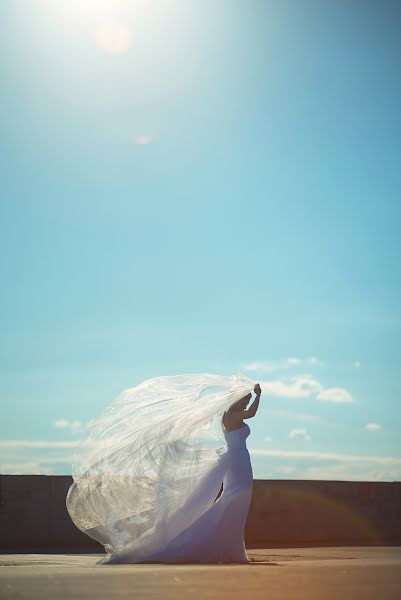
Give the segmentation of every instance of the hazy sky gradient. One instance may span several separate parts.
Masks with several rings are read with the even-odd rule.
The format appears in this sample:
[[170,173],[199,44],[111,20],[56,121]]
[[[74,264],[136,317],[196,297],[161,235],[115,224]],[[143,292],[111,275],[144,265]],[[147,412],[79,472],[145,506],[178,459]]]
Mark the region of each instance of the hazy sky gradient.
[[400,168],[401,132],[401,11],[399,1],[245,0],[131,0],[3,0],[0,9],[1,129],[0,143],[1,185],[1,375],[0,472],[69,472],[74,445],[84,432],[85,424],[121,391],[153,376],[195,372],[244,373],[262,384],[261,406],[248,441],[256,478],[401,479],[401,363]]

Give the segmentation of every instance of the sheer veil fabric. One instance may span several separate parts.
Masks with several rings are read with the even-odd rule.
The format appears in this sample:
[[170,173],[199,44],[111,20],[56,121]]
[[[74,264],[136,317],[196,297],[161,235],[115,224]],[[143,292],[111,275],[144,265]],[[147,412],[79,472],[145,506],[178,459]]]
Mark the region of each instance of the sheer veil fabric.
[[[249,491],[252,481],[248,452],[245,445],[245,438],[249,433],[249,426],[227,433],[222,422],[223,412],[254,389],[255,382],[243,375],[226,376],[206,373],[156,377],[121,392],[99,417],[91,423],[87,437],[82,442],[73,463],[73,482],[67,494],[66,503],[69,514],[78,528],[104,546],[108,556],[102,562],[144,562],[151,560],[166,562],[179,562],[179,552],[169,550],[176,544],[183,544],[191,531],[197,536],[201,530],[193,528],[199,524],[204,533],[213,533],[213,522],[222,522],[222,511],[210,510],[224,480],[224,488],[238,491],[230,496],[233,503],[241,501],[242,532],[250,497]],[[232,468],[234,457],[247,483],[239,494],[238,482],[234,483]],[[242,538],[240,555],[246,563]],[[200,552],[207,562],[209,554]],[[211,514],[202,525],[206,513]],[[210,546],[216,543],[211,538]]]

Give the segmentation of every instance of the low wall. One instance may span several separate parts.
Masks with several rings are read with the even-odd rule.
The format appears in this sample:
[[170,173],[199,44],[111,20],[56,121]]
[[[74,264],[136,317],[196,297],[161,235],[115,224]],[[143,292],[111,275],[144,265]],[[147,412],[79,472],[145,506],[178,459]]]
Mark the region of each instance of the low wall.
[[[401,545],[401,482],[363,482],[296,480],[254,480],[253,493],[245,530],[245,541],[248,546],[261,544],[265,547],[290,546],[359,545]],[[78,530],[72,522],[65,507],[65,498],[72,481],[71,476],[17,475],[2,475],[0,479],[0,547],[2,551],[46,548],[100,551],[102,547]]]

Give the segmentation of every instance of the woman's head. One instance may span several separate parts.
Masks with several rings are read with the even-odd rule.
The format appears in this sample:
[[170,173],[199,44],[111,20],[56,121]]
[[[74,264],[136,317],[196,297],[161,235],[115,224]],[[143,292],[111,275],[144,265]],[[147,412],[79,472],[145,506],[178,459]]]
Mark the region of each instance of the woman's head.
[[235,410],[245,410],[248,404],[251,399],[252,395],[251,393],[250,393],[245,396],[232,405],[232,408]]

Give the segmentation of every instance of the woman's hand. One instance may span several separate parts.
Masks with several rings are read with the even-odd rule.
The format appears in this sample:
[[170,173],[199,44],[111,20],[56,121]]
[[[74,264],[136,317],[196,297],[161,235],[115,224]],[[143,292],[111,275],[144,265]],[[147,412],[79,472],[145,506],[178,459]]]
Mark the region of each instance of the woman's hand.
[[254,390],[255,394],[260,395],[261,393],[261,389],[259,383],[255,385]]

